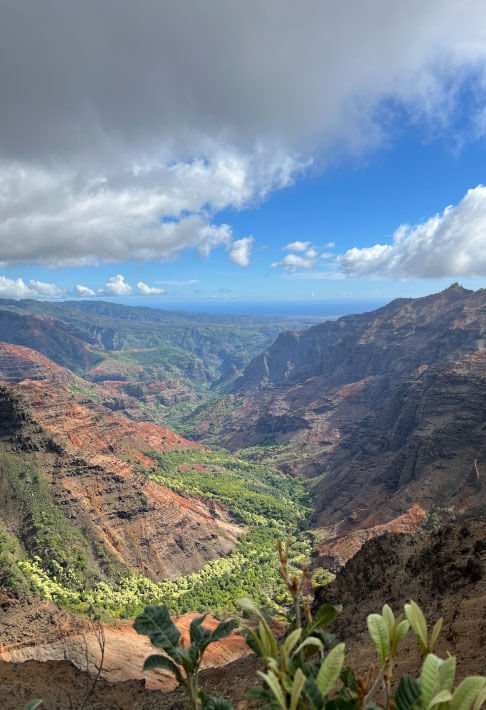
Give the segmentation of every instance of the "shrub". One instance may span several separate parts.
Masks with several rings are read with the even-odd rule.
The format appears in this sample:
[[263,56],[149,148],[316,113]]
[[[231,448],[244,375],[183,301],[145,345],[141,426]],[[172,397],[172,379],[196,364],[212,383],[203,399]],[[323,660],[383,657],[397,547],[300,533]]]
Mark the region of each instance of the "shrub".
[[[247,697],[260,700],[264,710],[388,710],[479,710],[486,702],[486,677],[472,676],[465,679],[454,689],[456,660],[453,656],[443,659],[433,653],[442,625],[442,618],[429,631],[423,612],[414,601],[404,605],[404,615],[397,618],[386,603],[380,613],[370,614],[367,619],[368,629],[378,655],[378,667],[371,669],[366,678],[357,678],[352,668],[345,665],[345,643],[336,643],[333,635],[324,630],[340,611],[339,607],[323,604],[314,616],[310,612],[309,598],[305,593],[308,571],[305,565],[299,573],[288,566],[288,545],[284,548],[279,543],[280,574],[294,603],[294,628],[282,643],[275,637],[265,616],[249,598],[239,599],[239,606],[245,613],[256,617],[256,625],[244,629],[248,645],[265,663],[265,671],[258,671],[262,685],[249,691]],[[153,644],[166,652],[167,656],[151,656],[145,661],[144,669],[160,667],[170,671],[189,692],[193,709],[231,709],[227,702],[208,697],[198,689],[197,674],[202,656],[209,643],[228,634],[236,626],[235,622],[221,623],[213,633],[201,627],[204,616],[194,620],[191,625],[191,646],[186,650],[179,645],[179,633],[164,607],[149,607],[135,622],[136,631],[149,635]],[[399,680],[396,692],[391,693],[397,650],[411,628],[424,659],[419,679],[404,673]]]

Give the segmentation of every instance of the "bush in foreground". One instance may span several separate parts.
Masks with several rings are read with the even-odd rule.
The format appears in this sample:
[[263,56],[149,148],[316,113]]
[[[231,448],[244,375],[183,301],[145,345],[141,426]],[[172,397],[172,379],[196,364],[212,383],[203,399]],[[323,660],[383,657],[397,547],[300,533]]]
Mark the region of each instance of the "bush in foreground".
[[[250,599],[239,599],[241,609],[255,618],[256,624],[243,629],[248,645],[264,662],[266,670],[257,672],[262,682],[261,687],[250,689],[247,697],[260,701],[263,710],[480,710],[486,702],[486,676],[468,676],[455,689],[456,661],[454,655],[444,659],[433,653],[442,625],[442,618],[429,631],[423,612],[413,600],[404,606],[404,615],[397,618],[386,603],[380,613],[370,614],[367,619],[368,629],[378,655],[377,669],[372,666],[366,678],[357,678],[353,669],[345,664],[345,643],[335,643],[335,637],[324,629],[338,614],[340,608],[324,603],[313,617],[310,610],[309,599],[304,592],[309,577],[305,566],[299,573],[288,566],[288,545],[284,548],[279,543],[280,573],[294,603],[294,628],[282,643],[272,632],[264,614]],[[190,632],[190,646],[186,649],[180,643],[180,636],[166,608],[151,606],[135,622],[135,630],[149,636],[154,645],[167,655],[152,655],[145,661],[144,669],[163,668],[170,671],[187,691],[192,710],[232,710],[229,702],[208,696],[198,687],[197,675],[203,655],[209,644],[228,635],[237,626],[236,622],[221,623],[213,632],[203,627],[204,616],[192,621]],[[393,680],[397,649],[411,628],[424,659],[420,676],[401,675],[395,693]]]

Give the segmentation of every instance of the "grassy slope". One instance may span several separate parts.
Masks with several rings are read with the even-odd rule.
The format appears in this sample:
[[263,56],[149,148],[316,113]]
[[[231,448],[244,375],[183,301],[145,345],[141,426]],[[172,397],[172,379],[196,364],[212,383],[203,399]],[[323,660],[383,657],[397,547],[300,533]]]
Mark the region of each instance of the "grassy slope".
[[[3,549],[4,566],[12,582],[50,599],[73,611],[85,613],[92,609],[118,617],[133,616],[148,603],[165,603],[173,613],[197,611],[234,609],[234,600],[243,595],[251,595],[261,606],[282,611],[287,602],[287,596],[277,573],[276,540],[292,533],[292,557],[299,558],[309,554],[309,543],[299,531],[309,511],[306,493],[299,483],[265,466],[250,464],[221,452],[197,451],[150,453],[158,465],[144,472],[156,481],[183,493],[218,501],[227,505],[236,520],[246,525],[247,530],[236,549],[227,557],[209,563],[197,573],[157,584],[143,577],[123,575],[117,581],[84,576],[79,571],[72,575],[66,574],[61,562],[53,564],[48,561],[48,554],[33,556],[40,543],[17,550],[21,562],[15,560],[15,554],[7,551],[17,545],[13,538],[0,539],[0,560]],[[49,526],[49,551],[60,545],[57,558],[70,554],[75,569],[80,557],[83,565],[87,553],[78,546],[79,531],[71,528],[68,521],[61,518],[47,499],[39,505],[41,519],[49,523],[51,515],[55,520],[54,539]],[[33,538],[42,541],[42,531]],[[16,580],[21,570],[23,580]]]

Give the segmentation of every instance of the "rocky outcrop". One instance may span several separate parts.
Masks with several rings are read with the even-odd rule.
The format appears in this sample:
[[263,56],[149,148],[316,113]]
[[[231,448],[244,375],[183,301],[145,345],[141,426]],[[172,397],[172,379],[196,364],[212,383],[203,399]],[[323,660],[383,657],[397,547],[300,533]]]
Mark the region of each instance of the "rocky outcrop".
[[418,299],[399,299],[373,312],[341,318],[297,333],[283,333],[266,352],[255,358],[235,384],[226,408],[208,412],[200,429],[202,441],[218,438],[231,450],[261,444],[282,447],[278,462],[285,471],[309,477],[315,497],[318,552],[324,565],[338,568],[369,538],[387,531],[415,530],[437,506],[459,514],[472,507],[486,511],[486,491],[483,479],[486,440],[484,399],[486,392],[486,290],[471,292],[455,284],[441,293]]
[[244,391],[302,383],[311,377],[324,376],[331,388],[386,373],[390,382],[396,382],[422,365],[440,361],[454,361],[466,354],[482,347],[486,331],[486,314],[483,309],[486,298],[486,291],[469,292],[456,284],[441,293],[419,299],[397,299],[386,306],[370,313],[343,317],[314,327],[302,332],[283,332],[268,350],[253,360],[234,385],[234,391]]
[[381,532],[413,530],[430,513],[438,509],[453,515],[469,512],[486,518],[486,351],[466,356],[453,365],[426,369],[402,385],[395,394],[360,422],[352,426],[335,451],[318,457],[317,461],[327,468],[327,473],[315,486],[317,505],[316,525],[326,531],[326,538],[316,547],[323,560],[331,566],[340,565],[368,538]]
[[73,375],[67,370],[41,354],[26,347],[0,342],[0,381],[7,382],[19,382],[23,380],[55,380],[61,385],[68,385],[73,379]]
[[[138,423],[114,416],[100,404],[84,399],[61,386],[57,376],[65,371],[39,356],[38,361],[44,379],[28,380],[0,387],[0,415],[3,421],[0,436],[0,499],[0,524],[25,544],[35,543],[35,535],[17,492],[14,471],[19,466],[40,476],[55,506],[72,525],[83,531],[94,568],[101,563],[96,556],[96,541],[102,542],[121,565],[157,580],[196,571],[207,562],[228,553],[235,544],[240,528],[233,524],[224,506],[193,497],[180,495],[149,480],[139,467],[154,465],[145,451],[190,447],[194,445],[170,431],[147,422]],[[26,348],[21,348],[21,355],[28,363]]]
[[28,347],[37,351],[58,364],[74,370],[79,368],[86,369],[93,365],[100,359],[91,351],[90,346],[96,343],[95,338],[76,327],[57,318],[42,314],[19,313],[12,310],[0,309],[0,339],[15,345]]
[[[330,628],[348,647],[347,661],[364,675],[376,657],[366,627],[367,614],[381,611],[383,604],[388,603],[396,614],[403,613],[403,605],[411,599],[421,605],[430,626],[440,615],[445,619],[437,652],[443,657],[449,652],[457,657],[458,679],[470,674],[486,674],[484,648],[486,641],[486,522],[472,521],[466,524],[451,526],[432,534],[387,534],[367,542],[337,575],[333,582],[316,590],[314,609],[324,602],[343,605],[342,612]],[[418,674],[422,660],[415,640],[409,634],[398,657],[398,665],[402,672]]]

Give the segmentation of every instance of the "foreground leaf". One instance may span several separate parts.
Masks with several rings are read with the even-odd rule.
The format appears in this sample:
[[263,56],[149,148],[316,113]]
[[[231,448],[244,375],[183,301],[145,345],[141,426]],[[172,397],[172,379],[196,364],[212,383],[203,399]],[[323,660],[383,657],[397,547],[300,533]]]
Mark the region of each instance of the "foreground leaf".
[[177,652],[180,635],[179,631],[172,621],[168,609],[164,606],[152,606],[148,605],[145,609],[143,613],[135,619],[134,627],[138,634],[149,636],[152,645],[165,651],[173,657]]
[[339,677],[344,660],[345,643],[340,643],[330,651],[320,668],[316,680],[318,686],[322,696],[326,696],[330,691]]
[[183,680],[178,667],[169,657],[156,654],[152,654],[146,658],[143,666],[143,670],[164,669],[172,673],[176,678],[180,684],[183,684]]
[[486,685],[486,678],[481,676],[471,676],[462,681],[454,693],[451,702],[451,706],[452,710],[469,710],[476,699],[476,698]]
[[397,691],[394,697],[394,701],[396,705],[396,710],[412,710],[417,704],[421,696],[420,684],[418,680],[407,674],[404,674],[401,678]]
[[214,697],[209,695],[203,691],[201,692],[202,706],[203,710],[233,710],[233,708],[226,700]]
[[313,620],[308,624],[304,631],[304,638],[308,636],[316,629],[320,629],[326,626],[334,620],[341,609],[341,607],[323,603],[314,616]]
[[370,614],[367,618],[368,629],[373,641],[379,657],[381,665],[383,667],[390,653],[390,640],[387,623],[380,614]]

